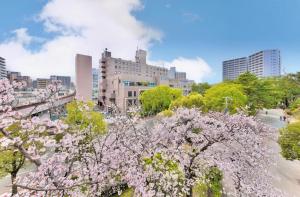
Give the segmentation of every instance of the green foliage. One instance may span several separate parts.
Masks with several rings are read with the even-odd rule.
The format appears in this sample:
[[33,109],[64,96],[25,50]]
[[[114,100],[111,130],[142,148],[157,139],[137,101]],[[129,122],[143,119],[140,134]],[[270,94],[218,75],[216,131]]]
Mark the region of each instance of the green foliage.
[[247,103],[247,97],[244,93],[241,85],[237,84],[229,83],[220,83],[207,90],[206,94],[204,96],[204,100],[205,106],[207,110],[217,111],[221,112],[225,110],[226,106],[225,101],[225,97],[229,97],[228,109],[230,113],[234,113],[238,111],[236,110],[239,108],[245,107]]
[[122,193],[120,196],[121,197],[133,197],[134,195],[134,190],[131,188],[128,189],[123,192]]
[[221,197],[222,195],[222,183],[223,175],[221,171],[216,167],[213,167],[209,169],[209,171],[205,174],[204,179],[204,180],[197,183],[193,188],[193,197],[205,197],[209,196],[214,197]]
[[298,122],[290,124],[285,128],[281,130],[279,139],[279,143],[281,147],[281,152],[282,156],[289,160],[300,160],[300,121],[298,121]]
[[140,95],[140,99],[142,106],[142,115],[147,116],[151,115],[155,115],[160,112],[164,110],[168,109],[172,101],[182,96],[182,91],[179,89],[171,88],[167,86],[158,86],[145,91]]
[[290,105],[289,109],[290,107],[290,110],[294,111],[300,108],[300,98],[298,98]]
[[67,104],[67,117],[65,118],[65,122],[71,127],[79,128],[81,130],[85,129],[89,127],[90,127],[92,132],[95,134],[104,134],[106,131],[106,124],[104,120],[104,118],[102,114],[93,110],[94,108],[94,104],[93,102],[89,102],[85,103],[81,101],[74,101],[72,102]]
[[203,96],[197,93],[194,92],[186,96],[181,97],[171,102],[170,109],[175,109],[180,107],[191,108],[195,107],[198,108],[202,108],[204,105],[204,100]]
[[197,83],[199,84],[194,83],[191,88],[192,90],[192,92],[194,92],[198,93],[202,95],[205,94],[206,91],[210,88],[212,88],[210,87],[212,86],[207,83]]
[[281,95],[280,90],[276,84],[275,86],[274,79],[259,79],[253,74],[249,72],[248,72],[241,74],[235,82],[236,83],[242,85],[243,90],[245,94],[248,98],[247,107],[248,105],[248,112],[253,115],[254,114],[260,109],[267,108],[273,108],[277,106],[280,101],[282,96]]
[[168,110],[165,110],[159,113],[158,115],[160,115],[164,117],[170,117],[175,113],[171,110],[167,109]]

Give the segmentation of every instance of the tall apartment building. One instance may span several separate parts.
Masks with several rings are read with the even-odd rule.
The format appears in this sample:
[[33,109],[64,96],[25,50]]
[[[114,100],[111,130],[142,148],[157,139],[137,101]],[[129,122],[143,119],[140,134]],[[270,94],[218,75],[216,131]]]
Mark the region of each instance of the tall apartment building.
[[5,59],[1,57],[0,58],[0,79],[3,79],[7,77],[7,73],[6,68]]
[[[129,106],[139,104],[138,97],[144,91],[158,85],[171,85],[174,87],[181,86],[191,89],[192,81],[186,79],[186,74],[177,72],[175,68],[169,70],[163,67],[148,65],[146,61],[147,52],[143,50],[137,50],[136,52],[135,61],[125,60],[118,58],[113,58],[110,52],[106,49],[102,54],[102,57],[100,61],[101,79],[99,93],[99,100],[100,106],[115,105],[123,112],[127,110]],[[188,90],[183,92],[187,94]]]
[[248,72],[249,71],[253,73],[259,77],[265,77],[280,76],[281,74],[281,62],[280,51],[278,50],[263,50],[265,51],[261,51],[249,56]]
[[250,57],[245,57],[229,60],[223,62],[223,80],[235,80],[241,74],[247,71],[248,71],[254,74],[259,77],[263,77],[280,76],[281,74],[281,62],[280,51],[276,49],[274,50],[266,50],[260,51],[249,56]]
[[223,64],[223,80],[234,80],[241,74],[247,71],[248,67],[248,59],[245,57],[241,58],[240,58],[224,61]]
[[51,75],[50,77],[50,81],[61,81],[61,86],[62,84],[63,89],[70,89],[71,85],[71,77],[69,76],[63,76]]
[[92,57],[90,56],[85,55],[77,54],[75,58],[75,67],[76,87],[76,98],[77,100],[86,101],[91,101],[92,99]]
[[94,101],[98,101],[99,91],[99,69],[95,68],[94,68],[92,70],[92,100]]

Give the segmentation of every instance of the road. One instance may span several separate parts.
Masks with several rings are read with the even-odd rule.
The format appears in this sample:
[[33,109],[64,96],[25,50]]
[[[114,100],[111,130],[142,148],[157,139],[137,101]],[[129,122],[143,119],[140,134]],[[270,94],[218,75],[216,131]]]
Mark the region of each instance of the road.
[[[277,142],[273,141],[269,143],[271,143],[273,148],[276,153],[277,161],[277,165],[271,168],[270,171],[274,176],[273,183],[275,187],[286,193],[285,197],[299,197],[300,195],[300,161],[289,161],[283,158],[280,154],[280,148]],[[280,128],[284,127],[286,123],[282,121],[280,121],[280,116],[284,115],[282,110],[268,110],[268,114],[266,116],[265,112],[262,112],[258,114],[258,118],[264,122],[265,123],[271,125],[271,126],[276,128]]]

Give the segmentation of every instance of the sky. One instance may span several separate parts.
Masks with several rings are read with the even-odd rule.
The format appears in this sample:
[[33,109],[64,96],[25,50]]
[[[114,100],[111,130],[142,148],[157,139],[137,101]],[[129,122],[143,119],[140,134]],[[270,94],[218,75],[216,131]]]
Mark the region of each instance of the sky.
[[24,75],[29,75],[33,77],[48,77],[52,74],[75,76],[75,53],[81,53],[93,56],[93,67],[97,67],[102,52],[106,47],[112,52],[112,56],[133,60],[137,47],[148,51],[148,63],[167,67],[176,66],[177,70],[187,72],[187,77],[198,82],[216,83],[222,81],[222,61],[233,58],[247,56],[260,50],[269,49],[280,49],[282,59],[283,73],[300,71],[300,0],[294,0],[2,0],[0,16],[0,55],[6,59],[8,70],[19,71]]

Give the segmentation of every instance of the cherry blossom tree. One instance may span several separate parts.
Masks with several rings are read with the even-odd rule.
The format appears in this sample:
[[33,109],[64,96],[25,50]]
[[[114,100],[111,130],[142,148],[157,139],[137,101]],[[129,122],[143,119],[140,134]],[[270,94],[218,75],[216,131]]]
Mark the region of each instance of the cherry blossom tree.
[[[37,166],[36,170],[18,178],[17,184],[19,196],[109,196],[122,193],[126,188],[132,188],[136,196],[192,196],[194,186],[199,183],[204,182],[211,169],[220,169],[226,181],[224,191],[231,196],[281,196],[282,194],[271,185],[271,178],[267,170],[271,164],[275,163],[271,149],[266,141],[276,137],[276,131],[259,122],[252,117],[248,117],[242,114],[231,115],[213,112],[204,114],[197,109],[188,109],[178,108],[171,117],[155,117],[143,119],[131,113],[130,117],[120,114],[111,117],[111,122],[106,133],[94,133],[92,125],[88,125],[83,128],[77,127],[68,127],[59,121],[53,122],[46,122],[34,120],[20,119],[23,124],[21,132],[33,133],[26,142],[11,135],[6,128],[16,121],[8,115],[10,111],[5,112],[8,121],[1,121],[1,131],[6,139],[2,141],[2,146],[13,146],[29,160]],[[42,156],[41,149],[35,144],[30,142],[40,142],[44,147],[48,147],[48,154]],[[59,134],[60,138],[52,138],[53,135],[39,135],[45,131]],[[24,143],[30,144],[24,148]]]

